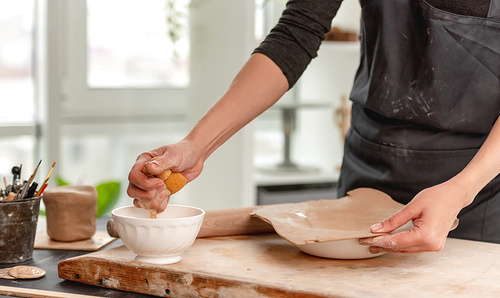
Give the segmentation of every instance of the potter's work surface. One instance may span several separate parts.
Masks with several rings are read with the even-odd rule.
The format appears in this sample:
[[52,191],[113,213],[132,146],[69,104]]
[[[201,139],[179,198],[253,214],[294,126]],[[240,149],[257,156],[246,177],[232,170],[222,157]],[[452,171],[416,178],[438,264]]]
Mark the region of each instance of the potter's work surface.
[[436,253],[406,254],[387,254],[377,258],[358,260],[340,260],[320,258],[308,255],[275,234],[221,237],[198,239],[184,254],[181,262],[169,265],[160,265],[137,262],[133,253],[123,246],[68,259],[59,264],[58,272],[61,278],[98,286],[167,297],[274,297],[279,296],[294,297],[386,297],[390,296],[421,297],[437,296],[470,297],[500,297],[500,245],[449,238],[443,251]]

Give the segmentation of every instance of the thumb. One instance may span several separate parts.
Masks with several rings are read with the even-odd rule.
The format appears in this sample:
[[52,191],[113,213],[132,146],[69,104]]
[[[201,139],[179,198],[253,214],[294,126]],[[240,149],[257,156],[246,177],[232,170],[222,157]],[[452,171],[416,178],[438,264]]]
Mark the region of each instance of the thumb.
[[390,233],[410,221],[414,218],[414,214],[405,206],[400,210],[392,215],[388,218],[378,223],[374,224],[369,228],[372,233]]
[[156,156],[151,159],[144,164],[144,168],[146,172],[152,175],[158,175],[165,171],[166,167],[167,168],[166,164],[169,162],[165,160],[164,156]]

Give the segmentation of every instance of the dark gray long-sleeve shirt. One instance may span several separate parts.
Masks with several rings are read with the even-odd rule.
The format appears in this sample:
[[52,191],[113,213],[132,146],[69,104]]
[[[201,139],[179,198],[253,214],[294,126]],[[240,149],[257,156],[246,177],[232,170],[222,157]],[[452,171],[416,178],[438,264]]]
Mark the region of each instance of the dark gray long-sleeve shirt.
[[[341,4],[342,0],[290,0],[279,22],[261,44],[254,52],[261,53],[267,56],[280,67],[287,79],[289,84],[289,89],[293,86],[305,70],[310,61],[317,56],[317,52],[325,35],[331,28],[331,21],[336,14]],[[436,8],[457,14],[482,17],[486,17],[490,4],[490,0],[427,0],[427,2]]]

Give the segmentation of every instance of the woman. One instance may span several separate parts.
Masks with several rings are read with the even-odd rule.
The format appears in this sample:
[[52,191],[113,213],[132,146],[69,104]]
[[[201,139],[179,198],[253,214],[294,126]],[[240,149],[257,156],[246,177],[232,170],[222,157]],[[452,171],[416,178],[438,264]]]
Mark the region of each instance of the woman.
[[[442,248],[454,219],[458,216],[461,224],[449,234],[454,237],[500,243],[500,121],[496,121],[500,113],[500,0],[449,1],[441,0],[361,0],[362,12],[361,41],[361,60],[350,97],[353,103],[351,128],[346,139],[339,189],[340,196],[357,187],[370,187],[382,190],[406,206],[393,216],[371,227],[373,232],[390,232],[412,219],[414,228],[409,231],[360,240],[360,244],[369,245],[371,253],[438,251]],[[226,92],[182,141],[140,155],[129,174],[129,196],[137,200],[146,201],[160,211],[165,209],[170,194],[160,179],[147,179],[140,170],[145,166],[150,173],[157,174],[167,169],[182,172],[189,182],[201,173],[204,162],[212,152],[241,128],[276,102],[298,79],[316,53],[342,1],[322,0],[291,0],[278,24],[245,64]]]

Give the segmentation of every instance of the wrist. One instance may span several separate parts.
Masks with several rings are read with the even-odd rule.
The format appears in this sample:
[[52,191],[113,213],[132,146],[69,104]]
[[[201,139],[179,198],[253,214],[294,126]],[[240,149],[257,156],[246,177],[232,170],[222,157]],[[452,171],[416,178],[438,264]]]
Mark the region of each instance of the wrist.
[[463,195],[458,196],[460,199],[461,208],[465,207],[472,203],[477,194],[478,194],[482,187],[479,187],[467,174],[460,173],[448,181],[447,183],[452,184],[450,189],[454,189]]
[[211,144],[210,140],[207,136],[207,134],[202,133],[194,129],[180,142],[187,144],[187,148],[204,163],[209,156],[213,151],[210,150]]

